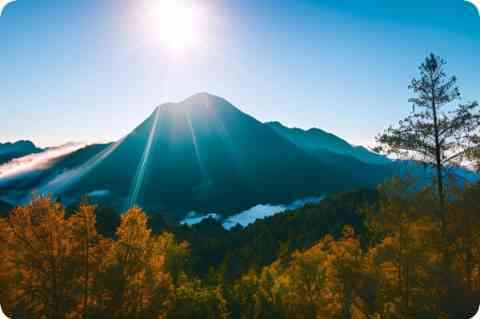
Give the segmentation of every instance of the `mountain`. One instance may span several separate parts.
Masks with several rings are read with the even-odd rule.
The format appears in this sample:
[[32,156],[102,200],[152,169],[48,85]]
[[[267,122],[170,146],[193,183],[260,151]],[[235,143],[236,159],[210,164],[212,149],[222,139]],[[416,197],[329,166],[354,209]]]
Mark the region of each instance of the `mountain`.
[[373,152],[361,146],[354,146],[337,136],[317,128],[313,128],[306,130],[295,128],[289,128],[278,122],[268,122],[267,125],[280,135],[304,150],[310,152],[323,152],[327,151],[336,154],[350,156],[359,160],[365,163],[379,165],[392,163],[389,159],[383,156]]
[[42,149],[35,146],[31,141],[22,140],[14,143],[0,143],[0,165],[9,161],[16,158],[43,151]]
[[385,178],[384,172],[377,173],[376,168],[355,160],[355,166],[339,165],[336,160],[319,160],[318,155],[309,152],[282,136],[265,124],[244,113],[224,99],[204,93],[195,95],[179,103],[170,103],[159,106],[148,118],[129,134],[116,143],[95,148],[85,148],[68,156],[53,167],[40,183],[26,187],[45,193],[59,195],[64,200],[77,200],[82,194],[88,194],[100,200],[104,198],[120,203],[123,209],[137,203],[151,212],[160,212],[177,220],[190,211],[206,212],[211,211],[227,216],[262,203],[288,203],[300,198],[353,189],[359,187],[372,187]]

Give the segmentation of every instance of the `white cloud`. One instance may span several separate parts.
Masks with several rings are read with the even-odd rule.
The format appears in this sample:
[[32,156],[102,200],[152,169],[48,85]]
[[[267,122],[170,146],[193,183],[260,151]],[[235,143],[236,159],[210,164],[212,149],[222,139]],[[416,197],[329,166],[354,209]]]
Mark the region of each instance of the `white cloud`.
[[4,10],[8,4],[15,2],[15,0],[0,0],[0,16],[2,16]]
[[121,143],[123,143],[124,139],[122,139],[117,142],[107,147],[99,153],[94,156],[84,163],[77,167],[66,171],[58,175],[54,178],[42,186],[37,189],[38,194],[44,194],[57,195],[63,192],[64,190],[78,182],[84,176],[90,172],[98,165],[102,162],[114,152]]
[[190,212],[186,217],[186,218],[181,221],[180,224],[188,225],[192,225],[197,224],[204,220],[204,219],[213,218],[217,220],[218,220],[222,217],[219,215],[214,213],[210,213],[203,215],[196,212]]
[[20,179],[24,179],[35,175],[51,166],[55,161],[86,146],[84,143],[70,143],[65,145],[48,149],[40,153],[31,154],[26,156],[14,159],[0,166],[0,186],[3,186]]
[[290,204],[285,205],[260,204],[253,207],[238,214],[232,216],[223,221],[223,225],[225,229],[230,229],[239,224],[243,227],[245,227],[254,222],[258,219],[263,219],[267,217],[272,216],[279,213],[294,209],[299,208],[309,203],[316,203],[321,201],[324,197],[310,197],[306,198],[297,200]]
[[96,190],[91,192],[86,195],[89,197],[105,197],[109,195],[110,193],[110,191],[105,189],[100,189],[102,190]]
[[[286,205],[280,204],[276,205],[272,204],[260,204],[225,219],[222,222],[223,227],[228,230],[234,227],[238,224],[245,227],[259,219],[263,219],[270,216],[290,210],[292,210],[303,206],[309,203],[319,203],[324,197],[309,197],[298,200]],[[197,224],[208,218],[213,218],[217,220],[221,220],[221,215],[214,213],[208,213],[202,214],[195,212],[191,212],[179,223],[187,225],[192,225]]]

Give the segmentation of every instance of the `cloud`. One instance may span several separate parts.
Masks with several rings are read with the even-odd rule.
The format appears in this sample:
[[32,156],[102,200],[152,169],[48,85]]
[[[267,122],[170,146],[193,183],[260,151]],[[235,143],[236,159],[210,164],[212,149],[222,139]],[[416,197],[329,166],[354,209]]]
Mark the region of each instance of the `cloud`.
[[88,197],[104,197],[108,196],[111,192],[110,191],[105,189],[100,189],[102,190],[95,190],[87,194]]
[[0,17],[2,16],[3,12],[7,5],[16,1],[17,0],[0,0]]
[[124,138],[115,143],[110,145],[99,153],[94,156],[84,163],[77,167],[66,171],[58,175],[49,181],[38,189],[37,190],[39,194],[44,194],[57,195],[61,193],[72,185],[73,185],[90,172],[98,165],[117,149],[117,147],[123,143],[124,139]]
[[[263,219],[270,216],[280,213],[298,208],[310,203],[319,203],[324,197],[308,197],[306,198],[300,199],[286,205],[280,204],[260,204],[225,219],[222,222],[223,227],[228,230],[234,227],[238,224],[243,227],[245,227],[259,219]],[[213,218],[217,220],[221,220],[221,215],[214,213],[207,213],[203,214],[195,212],[191,212],[179,223],[187,225],[192,225],[197,224],[208,218]]]
[[258,219],[263,219],[270,216],[290,210],[296,209],[301,207],[309,203],[317,203],[321,201],[324,197],[309,197],[307,198],[299,199],[287,205],[260,204],[253,207],[238,214],[232,216],[223,221],[223,225],[225,229],[230,229],[234,227],[238,224],[245,227],[254,222]]
[[70,143],[65,145],[48,149],[40,153],[31,154],[29,155],[14,159],[0,166],[0,186],[4,186],[18,180],[33,177],[50,167],[55,161],[86,146],[85,144],[79,143]]
[[213,213],[201,214],[198,213],[193,211],[188,214],[180,223],[181,224],[188,225],[192,225],[197,224],[204,220],[209,218],[213,218],[216,220],[220,220],[221,216],[217,214]]

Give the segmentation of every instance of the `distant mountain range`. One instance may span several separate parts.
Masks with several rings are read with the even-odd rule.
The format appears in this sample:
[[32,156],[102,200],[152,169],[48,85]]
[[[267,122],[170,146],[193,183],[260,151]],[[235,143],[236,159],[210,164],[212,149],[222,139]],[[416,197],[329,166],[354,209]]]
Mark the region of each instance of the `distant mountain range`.
[[179,219],[191,211],[210,211],[226,216],[244,210],[260,203],[288,203],[301,198],[364,187],[372,188],[393,174],[391,161],[362,147],[355,147],[336,136],[318,129],[304,130],[288,128],[277,122],[263,123],[244,113],[224,99],[204,93],[195,95],[179,103],[168,103],[157,107],[149,117],[128,135],[116,143],[101,145],[91,145],[76,151],[61,158],[35,178],[2,185],[0,175],[0,198],[16,201],[27,199],[33,190],[58,196],[64,201],[74,201],[87,194],[99,201],[114,203],[125,208],[137,203],[152,212],[161,212],[175,219]]
[[13,159],[34,153],[38,153],[43,151],[42,149],[35,146],[31,141],[22,140],[14,143],[0,143],[0,165],[9,161]]
[[265,123],[280,135],[304,150],[312,153],[319,152],[323,152],[327,151],[335,154],[349,156],[368,164],[388,164],[392,162],[391,160],[384,156],[371,151],[362,146],[353,146],[346,141],[333,134],[329,133],[317,128],[313,128],[306,130],[298,128],[289,128],[278,122],[270,122]]

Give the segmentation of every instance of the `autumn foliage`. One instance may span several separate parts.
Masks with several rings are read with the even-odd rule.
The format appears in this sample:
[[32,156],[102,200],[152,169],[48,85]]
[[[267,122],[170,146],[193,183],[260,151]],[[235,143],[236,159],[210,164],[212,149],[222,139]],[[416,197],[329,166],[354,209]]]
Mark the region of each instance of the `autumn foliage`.
[[[192,271],[191,246],[186,242],[176,240],[172,232],[155,233],[149,227],[149,217],[139,208],[132,208],[123,214],[115,235],[111,238],[100,235],[96,221],[97,207],[82,201],[73,214],[67,214],[63,206],[47,197],[39,197],[27,205],[15,208],[7,218],[0,218],[0,301],[7,313],[15,318],[295,318],[466,318],[473,314],[480,299],[480,185],[466,185],[450,188],[448,206],[439,208],[436,192],[428,187],[420,187],[410,180],[395,179],[379,187],[379,200],[362,210],[363,234],[346,224],[340,234],[328,234],[308,247],[284,254],[272,263],[263,267],[238,267],[240,275],[226,277],[225,262],[201,276]],[[449,271],[445,273],[444,258],[448,258]],[[445,241],[445,222],[448,241]],[[445,209],[440,216],[439,209]]]
[[194,287],[183,271],[183,264],[188,257],[188,244],[176,242],[170,233],[153,235],[147,226],[147,216],[140,208],[132,208],[123,215],[115,239],[105,238],[96,232],[95,207],[83,202],[74,214],[67,218],[64,207],[46,197],[39,197],[27,206],[15,208],[7,219],[0,219],[1,236],[0,300],[6,311],[15,317],[28,318],[166,318],[186,298],[192,298],[200,290],[213,299],[218,298],[214,291],[208,295],[208,290],[199,283]]

